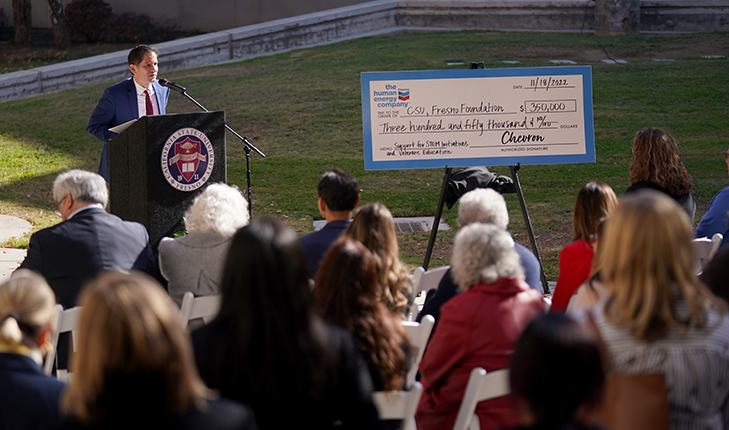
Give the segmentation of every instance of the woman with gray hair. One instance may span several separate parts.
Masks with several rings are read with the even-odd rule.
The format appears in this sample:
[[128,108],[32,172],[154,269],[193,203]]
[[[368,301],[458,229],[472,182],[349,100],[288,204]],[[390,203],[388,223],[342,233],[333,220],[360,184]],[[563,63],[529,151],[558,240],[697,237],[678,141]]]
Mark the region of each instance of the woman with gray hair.
[[[424,389],[416,416],[418,428],[422,430],[452,428],[472,369],[480,366],[488,372],[507,368],[516,342],[524,328],[534,316],[544,312],[543,295],[531,289],[524,281],[523,270],[509,234],[497,226],[490,224],[473,223],[465,227],[456,235],[452,261],[452,276],[462,292],[441,307],[440,321],[420,364],[421,379]],[[517,415],[505,397],[480,402],[476,409],[482,429],[515,427]]]
[[222,183],[210,184],[196,199],[184,216],[188,234],[178,238],[163,238],[159,246],[159,262],[161,274],[168,280],[168,292],[180,306],[184,295],[188,290],[196,296],[215,295],[221,292],[220,286],[225,259],[232,237],[238,229],[248,224],[249,216],[246,200],[238,189]]

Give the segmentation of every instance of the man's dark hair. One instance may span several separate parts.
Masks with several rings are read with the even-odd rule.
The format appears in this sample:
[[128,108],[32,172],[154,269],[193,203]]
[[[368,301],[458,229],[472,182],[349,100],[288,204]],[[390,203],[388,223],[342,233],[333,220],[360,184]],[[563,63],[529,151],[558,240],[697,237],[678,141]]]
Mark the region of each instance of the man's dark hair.
[[136,66],[140,64],[143,59],[145,55],[152,53],[158,56],[158,49],[154,48],[147,45],[138,45],[129,52],[128,57],[128,64]]
[[318,194],[325,202],[329,210],[334,212],[351,211],[356,207],[359,194],[359,187],[357,181],[351,176],[345,173],[341,170],[335,168],[324,174],[318,185]]

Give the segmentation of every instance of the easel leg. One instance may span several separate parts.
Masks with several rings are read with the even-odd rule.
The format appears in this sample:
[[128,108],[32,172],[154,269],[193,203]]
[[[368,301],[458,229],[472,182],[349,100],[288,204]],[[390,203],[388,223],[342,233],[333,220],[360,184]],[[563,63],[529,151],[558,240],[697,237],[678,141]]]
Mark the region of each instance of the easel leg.
[[518,170],[520,169],[520,165],[515,166],[509,166],[510,168],[512,178],[515,182],[517,194],[524,220],[528,233],[532,249],[540,265],[540,275],[544,293],[549,294],[549,288],[544,271],[541,257],[537,246],[531,222],[526,205],[518,175]]
[[444,204],[444,198],[448,183],[452,172],[452,168],[446,166],[445,171],[442,189],[440,196],[438,205],[433,224],[425,257],[423,264],[423,269],[428,270],[430,260],[434,246],[439,225],[442,215]]

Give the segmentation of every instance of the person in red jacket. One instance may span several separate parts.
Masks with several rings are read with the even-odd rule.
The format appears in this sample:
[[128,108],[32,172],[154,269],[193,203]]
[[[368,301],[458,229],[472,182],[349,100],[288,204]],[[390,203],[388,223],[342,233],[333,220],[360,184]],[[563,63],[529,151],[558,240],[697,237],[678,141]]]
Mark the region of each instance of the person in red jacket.
[[[421,379],[424,389],[416,415],[418,430],[452,429],[472,369],[480,366],[488,372],[507,368],[516,342],[524,328],[533,317],[544,312],[543,295],[526,285],[519,257],[513,247],[513,242],[508,233],[492,224],[473,223],[463,228],[455,238],[452,265],[453,278],[462,291],[442,306],[439,323],[420,364]],[[516,425],[518,416],[516,410],[506,396],[478,403],[476,410],[481,429],[506,428]]]
[[610,186],[601,182],[588,182],[578,193],[573,214],[573,231],[574,241],[560,252],[559,274],[552,301],[550,311],[565,312],[570,300],[582,283],[589,277],[594,253],[594,240],[601,220],[609,216],[617,205],[617,197]]

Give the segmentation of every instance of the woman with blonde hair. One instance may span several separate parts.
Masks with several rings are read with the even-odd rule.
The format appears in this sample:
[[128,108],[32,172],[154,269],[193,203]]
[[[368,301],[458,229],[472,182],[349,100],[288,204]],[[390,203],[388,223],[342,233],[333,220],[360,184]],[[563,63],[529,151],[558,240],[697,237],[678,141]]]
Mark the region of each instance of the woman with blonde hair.
[[573,242],[562,250],[560,254],[558,279],[555,288],[550,310],[561,312],[565,311],[572,297],[580,286],[590,275],[594,254],[594,243],[600,221],[611,213],[617,204],[617,197],[610,186],[601,182],[589,182],[580,189],[575,203],[572,226],[573,234]]
[[195,198],[192,205],[185,214],[185,222],[188,234],[178,238],[163,238],[159,245],[159,260],[160,272],[168,282],[168,291],[177,304],[181,305],[184,294],[189,291],[196,296],[215,295],[220,293],[223,265],[232,237],[239,228],[248,224],[249,216],[246,200],[237,188],[221,183],[213,183]]
[[79,323],[77,351],[72,360],[73,379],[62,400],[62,409],[68,417],[65,428],[110,429],[122,428],[229,429],[256,429],[251,412],[240,404],[220,399],[216,400],[200,379],[195,368],[190,340],[179,321],[179,313],[161,287],[147,275],[106,272],[95,279],[82,292],[79,303],[82,308]]
[[42,276],[28,270],[20,269],[13,274],[12,278],[0,285],[0,429],[42,429],[51,427],[57,420],[59,396],[66,385],[42,373],[42,360],[50,348],[51,324],[55,302],[55,295]]
[[347,330],[352,334],[359,349],[368,365],[375,391],[387,391],[404,389],[409,357],[406,353],[408,346],[407,335],[398,317],[388,310],[379,299],[379,285],[377,281],[374,259],[366,247],[353,239],[344,237],[334,244],[324,257],[317,275],[314,295],[325,321]]
[[344,234],[364,244],[372,254],[376,263],[378,281],[381,287],[380,299],[391,311],[404,318],[407,312],[409,299],[412,288],[410,281],[411,275],[399,260],[399,253],[393,218],[389,210],[384,206],[378,203],[363,205],[355,215],[352,222]]
[[633,160],[630,166],[630,172],[629,181],[631,185],[626,191],[626,195],[641,189],[652,189],[662,192],[671,197],[680,205],[689,217],[689,221],[693,224],[696,206],[691,190],[693,183],[692,177],[684,165],[676,142],[673,136],[664,130],[657,128],[646,128],[636,133],[632,149]]
[[[614,371],[618,373],[664,374],[667,388],[672,429],[720,429],[728,426],[729,366],[729,320],[724,302],[716,298],[695,276],[693,262],[692,234],[688,218],[675,201],[664,194],[649,189],[624,197],[606,226],[605,235],[601,238],[602,256],[601,279],[612,294],[593,307],[594,320]],[[587,315],[583,313],[576,315],[587,325]]]

